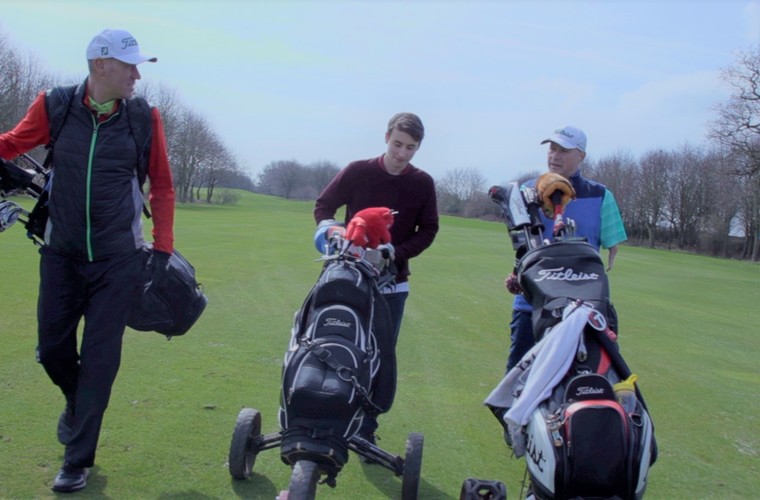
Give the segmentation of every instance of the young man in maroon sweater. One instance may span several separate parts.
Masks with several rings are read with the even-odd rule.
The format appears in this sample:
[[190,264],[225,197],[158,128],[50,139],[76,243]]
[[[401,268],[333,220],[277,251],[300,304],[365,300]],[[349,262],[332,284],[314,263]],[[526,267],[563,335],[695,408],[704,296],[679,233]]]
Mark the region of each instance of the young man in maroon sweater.
[[[329,227],[339,207],[346,206],[345,223],[361,210],[370,207],[388,207],[396,212],[391,230],[391,244],[389,250],[398,270],[395,283],[382,290],[390,309],[393,326],[391,332],[377,332],[392,335],[394,348],[398,337],[406,300],[409,293],[410,259],[419,255],[432,244],[439,228],[437,205],[434,181],[429,174],[413,166],[410,162],[418,149],[424,136],[424,127],[419,117],[411,113],[398,113],[390,119],[385,136],[387,151],[379,157],[352,162],[338,173],[317,198],[313,216],[319,227]],[[368,416],[360,433],[366,439],[374,443],[374,433],[378,424],[374,416]]]

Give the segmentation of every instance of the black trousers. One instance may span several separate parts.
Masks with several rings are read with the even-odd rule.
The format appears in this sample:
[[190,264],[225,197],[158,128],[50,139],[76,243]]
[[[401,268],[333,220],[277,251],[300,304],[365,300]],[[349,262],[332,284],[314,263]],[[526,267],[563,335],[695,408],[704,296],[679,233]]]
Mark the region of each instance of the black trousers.
[[[75,260],[44,247],[40,251],[40,285],[38,303],[38,350],[39,360],[50,378],[62,391],[67,400],[74,403],[74,425],[72,438],[65,450],[65,461],[80,468],[93,466],[104,413],[108,405],[112,387],[120,365],[123,335],[129,311],[138,293],[143,264],[143,258],[140,250],[94,262]],[[82,317],[84,322],[80,349],[78,353],[77,329]]]
[[[399,292],[397,293],[384,294],[389,309],[392,326],[392,340],[394,352],[397,343],[406,302],[409,292]],[[365,416],[361,427],[358,432],[362,435],[366,435],[374,433],[378,427],[377,415],[368,412]],[[393,374],[393,381],[392,388],[394,395],[396,388],[396,370],[394,365]],[[395,355],[392,363],[396,364]],[[390,407],[386,410],[390,411]]]

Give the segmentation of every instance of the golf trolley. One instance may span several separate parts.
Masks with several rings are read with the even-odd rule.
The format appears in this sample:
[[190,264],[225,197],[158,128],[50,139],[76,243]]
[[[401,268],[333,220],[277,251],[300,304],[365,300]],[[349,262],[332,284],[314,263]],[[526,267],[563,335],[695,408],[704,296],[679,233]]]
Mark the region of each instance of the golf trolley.
[[515,269],[519,286],[532,308],[532,324],[537,343],[503,379],[484,402],[503,426],[505,439],[516,457],[526,456],[526,472],[530,480],[528,495],[532,498],[606,498],[639,499],[646,490],[648,470],[657,457],[654,428],[643,398],[632,374],[619,352],[615,311],[611,304],[607,276],[599,253],[583,239],[574,237],[574,221],[564,220],[559,192],[550,195],[554,217],[553,238],[547,240],[539,211],[547,201],[534,189],[513,183],[506,188],[495,186],[489,190],[490,199],[501,206],[517,257]]
[[323,256],[323,270],[294,319],[289,345],[283,359],[279,416],[280,432],[261,435],[262,418],[259,410],[244,407],[238,414],[231,440],[229,454],[229,472],[234,479],[244,480],[250,477],[258,453],[279,446],[281,460],[293,468],[287,496],[289,500],[315,499],[318,482],[335,488],[337,476],[347,462],[350,449],[366,461],[381,465],[402,478],[402,499],[417,499],[422,459],[423,435],[418,433],[408,434],[404,458],[391,454],[360,436],[358,432],[366,415],[387,412],[393,402],[396,381],[394,348],[388,333],[391,324],[388,306],[379,290],[394,277],[388,270],[381,250],[357,248],[339,234],[330,238],[338,253]]

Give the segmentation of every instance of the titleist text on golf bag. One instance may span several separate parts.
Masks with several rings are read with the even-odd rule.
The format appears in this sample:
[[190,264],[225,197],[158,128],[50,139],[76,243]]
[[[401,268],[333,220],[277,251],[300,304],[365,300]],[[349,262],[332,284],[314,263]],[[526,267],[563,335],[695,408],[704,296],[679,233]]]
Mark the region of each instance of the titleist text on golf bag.
[[608,279],[599,253],[585,241],[571,240],[557,242],[528,251],[520,261],[517,267],[518,280],[525,296],[533,308],[532,318],[534,334],[539,341],[544,331],[559,321],[562,309],[572,300],[581,300],[592,305],[606,316],[613,331],[617,330],[617,320],[610,298]]

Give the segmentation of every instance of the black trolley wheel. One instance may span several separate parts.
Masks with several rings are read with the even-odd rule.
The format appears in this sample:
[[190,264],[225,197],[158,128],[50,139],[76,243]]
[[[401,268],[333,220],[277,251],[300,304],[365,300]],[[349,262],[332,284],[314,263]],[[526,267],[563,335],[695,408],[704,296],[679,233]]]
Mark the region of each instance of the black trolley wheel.
[[319,465],[316,462],[308,460],[298,460],[293,467],[291,478],[288,490],[288,500],[315,500],[317,486],[320,475]]
[[506,485],[500,481],[490,480],[483,480],[472,478],[466,478],[463,483],[460,494],[460,500],[507,500],[507,492]]
[[261,415],[259,411],[251,408],[243,408],[238,415],[232,436],[229,453],[229,472],[234,479],[241,480],[249,478],[259,450],[258,443],[258,439],[261,434]]
[[406,449],[402,479],[402,500],[416,500],[418,496],[419,485],[422,463],[422,458],[424,438],[422,434],[418,433],[409,433],[406,443]]

